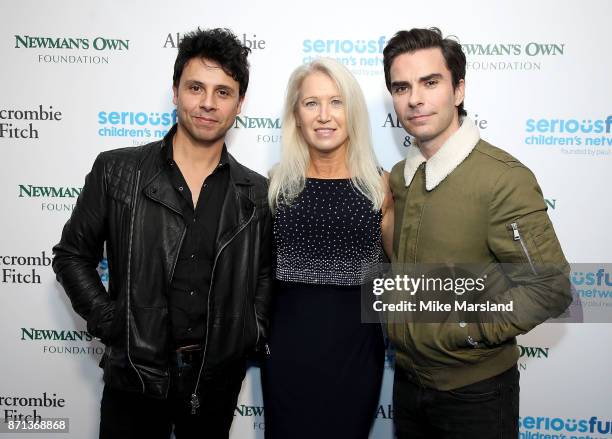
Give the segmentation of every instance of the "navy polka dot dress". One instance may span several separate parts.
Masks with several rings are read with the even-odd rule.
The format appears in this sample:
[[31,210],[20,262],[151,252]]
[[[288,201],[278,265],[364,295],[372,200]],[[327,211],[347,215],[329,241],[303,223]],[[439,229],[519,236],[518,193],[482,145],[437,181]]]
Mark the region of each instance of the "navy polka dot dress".
[[382,262],[381,229],[380,225],[382,217],[380,211],[373,211],[369,200],[354,188],[350,179],[307,179],[305,189],[290,206],[280,206],[274,221],[274,234],[277,252],[277,263],[276,278],[283,281],[321,284],[344,285],[360,285],[363,280],[363,272],[373,265]]
[[269,344],[270,351],[262,368],[266,430],[266,439],[335,438],[367,438],[377,407],[384,364],[384,343],[380,325],[361,323],[360,286],[369,267],[382,261],[381,212],[372,210],[371,202],[353,186],[350,179],[307,179],[304,190],[290,206],[280,205],[274,220],[274,235],[276,250],[276,276],[279,286],[273,306]]

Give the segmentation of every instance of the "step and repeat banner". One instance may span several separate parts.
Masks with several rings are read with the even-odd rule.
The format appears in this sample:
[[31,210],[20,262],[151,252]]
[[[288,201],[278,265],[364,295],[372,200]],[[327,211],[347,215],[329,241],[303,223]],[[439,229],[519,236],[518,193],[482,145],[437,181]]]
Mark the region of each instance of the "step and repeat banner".
[[[96,155],[103,150],[138,145],[162,138],[176,120],[171,91],[172,68],[181,34],[199,27],[229,27],[250,49],[251,79],[245,103],[227,139],[230,152],[243,163],[264,175],[279,158],[281,115],[286,82],[292,69],[319,56],[339,59],[355,74],[366,95],[376,152],[386,170],[402,159],[411,141],[399,124],[384,84],[382,48],[398,29],[436,26],[459,39],[468,57],[465,106],[484,138],[510,152],[534,171],[542,188],[551,217],[568,260],[574,263],[589,263],[589,269],[571,272],[581,305],[612,310],[611,254],[612,120],[611,58],[610,53],[612,5],[609,1],[439,1],[434,4],[396,0],[360,6],[354,2],[312,1],[298,4],[239,0],[229,3],[188,0],[173,2],[158,1],[100,2],[23,0],[3,3],[0,18],[0,133],[1,175],[0,314],[1,328],[0,416],[6,421],[35,416],[69,419],[69,433],[56,436],[89,439],[97,437],[102,380],[98,362],[104,348],[86,332],[86,325],[72,310],[51,269],[52,247],[59,240],[61,228],[69,217]],[[548,323],[519,338],[521,382],[521,438],[612,438],[612,326],[603,319],[596,323]],[[263,438],[265,423],[258,368],[249,369],[235,413],[231,438]],[[393,437],[391,391],[394,365],[389,357],[372,437],[379,439]],[[109,280],[105,259],[98,266],[102,281]],[[303,423],[311,422],[307,407]],[[14,437],[42,437],[25,433]]]

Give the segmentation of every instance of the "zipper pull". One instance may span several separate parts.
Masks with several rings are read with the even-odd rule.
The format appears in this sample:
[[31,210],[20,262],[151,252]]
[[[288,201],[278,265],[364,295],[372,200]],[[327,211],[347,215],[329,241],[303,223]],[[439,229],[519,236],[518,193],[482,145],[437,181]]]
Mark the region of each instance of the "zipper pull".
[[516,222],[512,223],[511,222],[511,226],[513,231],[513,238],[515,241],[519,241],[521,238],[519,233],[518,226]]
[[269,357],[270,353],[270,349],[268,343],[265,344],[265,349],[266,355],[268,355]]
[[191,410],[191,414],[194,415],[196,414],[196,410],[198,409],[200,405],[198,396],[194,393],[191,396],[191,402],[190,400]]

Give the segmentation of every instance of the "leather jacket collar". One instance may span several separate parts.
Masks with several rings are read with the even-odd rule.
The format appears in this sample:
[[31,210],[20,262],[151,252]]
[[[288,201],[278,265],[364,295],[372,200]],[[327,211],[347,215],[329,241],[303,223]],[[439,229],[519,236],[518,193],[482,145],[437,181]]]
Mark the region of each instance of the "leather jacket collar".
[[[251,191],[251,187],[254,183],[248,175],[244,167],[237,162],[231,155],[225,151],[226,158],[230,173],[229,183],[223,203],[215,242],[217,250],[222,247],[226,239],[230,238],[233,234],[237,230],[250,219],[255,209],[255,205]],[[143,187],[144,194],[151,199],[163,205],[177,214],[182,215],[179,196],[174,189],[167,173],[162,170],[167,163],[169,154],[168,150],[171,146],[173,137],[178,125],[174,125],[161,142],[159,154],[157,154],[155,171],[151,178],[145,180]],[[224,143],[224,151],[227,148]]]

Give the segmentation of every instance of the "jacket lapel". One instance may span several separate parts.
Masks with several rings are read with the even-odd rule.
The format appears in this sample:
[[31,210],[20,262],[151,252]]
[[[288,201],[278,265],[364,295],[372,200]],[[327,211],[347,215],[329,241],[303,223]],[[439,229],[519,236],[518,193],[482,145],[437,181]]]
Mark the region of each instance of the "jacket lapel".
[[217,252],[221,250],[252,218],[255,206],[251,196],[252,182],[241,166],[232,156],[228,154],[228,158],[230,173],[230,179],[221,210],[215,243]]
[[[228,153],[228,161],[230,173],[229,182],[221,209],[215,240],[216,251],[218,251],[231,240],[234,236],[252,217],[255,207],[251,194],[253,183],[243,167]],[[142,190],[147,197],[163,205],[178,214],[182,216],[182,210],[179,195],[174,188],[167,172],[163,172],[165,152],[167,145],[167,139],[164,139],[158,159],[158,165],[155,173],[145,184]]]
[[169,150],[173,137],[177,129],[176,125],[171,128],[162,141],[159,150],[154,153],[151,158],[155,162],[153,175],[149,178],[145,178],[142,191],[145,195],[151,199],[163,205],[178,214],[182,216],[182,210],[179,195],[174,188],[168,172],[164,172],[164,166],[167,166],[168,161],[171,156]]
[[162,172],[160,168],[158,173],[149,181],[143,189],[145,195],[151,199],[163,205],[178,214],[182,216],[182,210],[180,202],[179,195],[174,188],[167,172]]

